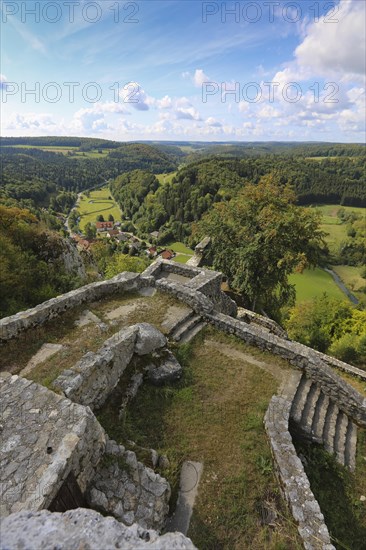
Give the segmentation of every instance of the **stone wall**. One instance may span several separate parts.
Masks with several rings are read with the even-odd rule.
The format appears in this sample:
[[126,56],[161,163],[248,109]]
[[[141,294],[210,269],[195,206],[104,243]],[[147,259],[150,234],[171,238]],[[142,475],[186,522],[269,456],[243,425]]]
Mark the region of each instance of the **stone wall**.
[[143,281],[138,274],[125,272],[118,275],[112,279],[89,284],[78,289],[54,298],[42,303],[31,309],[0,320],[0,341],[6,341],[17,336],[23,332],[31,328],[42,324],[56,317],[67,310],[74,308],[84,303],[98,300],[105,296],[118,292],[128,291],[140,288],[149,281]]
[[[56,317],[66,311],[85,303],[96,301],[116,293],[136,290],[150,286],[155,286],[178,297],[192,307],[196,307],[198,312],[209,312],[214,308],[227,314],[236,316],[236,304],[220,290],[221,274],[213,271],[189,267],[182,264],[164,260],[158,260],[152,264],[141,274],[124,272],[111,279],[89,284],[67,293],[49,300],[30,309],[0,320],[0,342],[5,342],[34,327],[39,326]],[[185,284],[175,283],[164,278],[164,274],[174,273],[191,279]]]
[[60,376],[53,382],[53,387],[57,390],[61,390],[65,396],[73,401],[92,408],[93,409],[101,407],[117,384],[121,376],[135,353],[139,355],[146,355],[166,345],[167,341],[164,335],[152,326],[146,323],[141,323],[123,329],[104,342],[103,346],[96,352],[87,352],[76,365],[62,372]]
[[105,454],[98,466],[97,471],[88,490],[88,500],[91,506],[105,514],[112,515],[117,519],[127,525],[131,525],[136,522],[144,528],[153,528],[160,531],[164,526],[169,510],[169,501],[171,493],[169,483],[158,474],[138,461],[134,452],[123,447],[112,440],[108,440]]
[[[235,335],[239,338],[262,349],[266,350],[287,360],[293,365],[306,373],[307,377],[319,383],[324,393],[333,399],[341,410],[362,427],[366,427],[366,400],[349,384],[339,377],[329,365],[331,362],[329,357],[296,342],[286,340],[268,332],[268,331],[220,313],[215,312],[205,316],[206,320],[221,330]],[[352,367],[348,370],[348,365],[344,364],[344,370],[352,373]]]
[[115,550],[119,548],[123,550],[195,550],[193,543],[181,533],[168,533],[160,537],[157,532],[152,530],[147,530],[135,524],[131,527],[127,527],[111,517],[105,517],[93,510],[79,508],[62,513],[52,513],[46,510],[39,512],[24,511],[2,519],[2,535],[0,541],[0,550],[18,550],[23,547],[29,550],[47,550],[54,548],[61,550],[89,549],[96,550]]
[[55,497],[61,486],[72,471],[82,492],[84,492],[104,451],[106,440],[104,431],[91,411],[87,408],[72,402],[33,382],[7,373],[1,373],[0,378],[1,404],[1,446],[0,499],[2,516],[24,509],[35,511],[48,507]]
[[336,550],[331,543],[329,533],[324,521],[324,517],[316,500],[311,490],[309,481],[304,470],[301,460],[297,456],[288,427],[292,401],[280,396],[273,396],[265,416],[265,427],[269,440],[279,482],[285,498],[288,503],[293,516],[298,525],[298,530],[306,550]]

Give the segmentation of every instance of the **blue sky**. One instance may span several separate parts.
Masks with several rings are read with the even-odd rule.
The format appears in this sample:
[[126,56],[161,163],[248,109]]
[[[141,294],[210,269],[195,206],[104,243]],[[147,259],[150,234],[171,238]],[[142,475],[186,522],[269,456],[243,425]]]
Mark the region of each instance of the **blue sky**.
[[365,137],[365,1],[361,0],[316,1],[312,0],[282,1],[202,2],[195,0],[91,1],[87,0],[25,1],[2,0],[1,70],[1,135],[79,135],[121,140],[144,140],[262,141],[300,140],[363,142]]

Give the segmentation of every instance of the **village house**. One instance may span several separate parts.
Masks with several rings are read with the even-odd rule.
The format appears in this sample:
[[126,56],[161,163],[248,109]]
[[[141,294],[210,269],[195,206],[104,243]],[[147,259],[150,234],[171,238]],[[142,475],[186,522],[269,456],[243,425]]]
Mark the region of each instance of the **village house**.
[[102,232],[110,230],[112,230],[114,225],[114,222],[108,221],[106,222],[96,222],[96,226],[97,232]]
[[150,257],[156,257],[157,255],[157,247],[154,246],[149,248],[146,250],[146,252]]
[[166,249],[161,253],[161,257],[165,260],[171,260],[175,255],[175,254],[172,250]]
[[111,238],[116,237],[119,235],[119,230],[113,229],[111,230],[109,230],[107,234],[107,237]]

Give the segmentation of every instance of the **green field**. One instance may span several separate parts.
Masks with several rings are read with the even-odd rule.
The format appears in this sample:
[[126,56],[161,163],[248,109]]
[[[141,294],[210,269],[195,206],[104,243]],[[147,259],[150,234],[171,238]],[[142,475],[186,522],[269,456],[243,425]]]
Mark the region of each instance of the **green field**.
[[179,242],[173,242],[167,244],[166,247],[170,249],[179,254],[187,254],[190,256],[194,255],[194,251],[183,244],[185,243]]
[[[70,152],[75,158],[101,158],[106,156],[109,154],[109,150],[101,150],[101,153],[97,150],[87,151],[80,151],[78,147],[68,146],[42,146],[36,145],[32,146],[28,145],[15,145],[11,147],[23,149],[38,149],[51,152],[57,153],[61,153],[67,156]],[[4,147],[10,147],[9,145]]]
[[79,226],[82,231],[84,230],[85,226],[88,222],[95,223],[98,215],[103,214],[105,221],[108,221],[108,217],[111,213],[116,221],[121,221],[121,213],[120,209],[112,197],[107,186],[103,188],[90,192],[90,196],[86,198],[86,195],[82,194],[78,209],[81,218],[80,221]]
[[178,172],[169,172],[171,173],[166,173],[156,174],[156,177],[161,185],[164,185],[171,182],[173,178],[176,174]]
[[325,238],[331,253],[336,253],[338,250],[341,243],[347,239],[347,224],[342,224],[337,216],[338,211],[342,208],[347,212],[355,212],[366,217],[366,208],[335,205],[324,205],[315,207],[322,213],[323,217],[321,229],[328,234]]
[[359,266],[338,265],[336,266],[332,266],[333,271],[336,272],[346,286],[352,291],[359,291],[361,287],[366,286],[366,280],[361,277],[361,272],[362,268]]
[[341,300],[349,300],[346,296],[339,288],[334,281],[331,275],[320,268],[317,268],[313,270],[306,270],[301,274],[297,273],[293,274],[289,277],[289,282],[295,285],[296,289],[296,301],[297,303],[311,300],[316,297],[320,297],[325,291],[328,296]]
[[181,255],[179,254],[173,258],[173,261],[184,264],[190,259],[190,256],[185,255]]

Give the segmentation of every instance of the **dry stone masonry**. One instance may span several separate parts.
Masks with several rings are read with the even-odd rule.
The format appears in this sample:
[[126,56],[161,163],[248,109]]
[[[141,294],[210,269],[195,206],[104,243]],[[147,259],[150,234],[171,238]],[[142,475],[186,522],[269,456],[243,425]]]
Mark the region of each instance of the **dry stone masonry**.
[[[98,409],[105,401],[131,364],[131,379],[121,405],[121,415],[145,378],[159,385],[180,377],[182,368],[167,348],[167,338],[151,325],[141,323],[123,329],[107,340],[98,351],[85,354],[79,362],[62,373],[53,384],[61,396],[30,381],[6,373],[1,376],[2,411],[1,514],[7,516],[5,546],[9,550],[17,547],[13,541],[22,541],[25,525],[29,526],[29,541],[34,541],[34,548],[49,548],[49,529],[54,529],[52,544],[56,540],[60,549],[76,549],[95,540],[95,548],[184,548],[194,548],[188,539],[169,534],[159,538],[156,533],[143,531],[141,526],[161,529],[166,519],[170,490],[168,482],[137,460],[135,453],[108,439],[89,407]],[[235,303],[221,291],[222,274],[210,270],[158,260],[141,274],[122,273],[110,280],[91,284],[0,321],[0,340],[4,342],[69,310],[110,295],[143,289],[149,296],[157,289],[171,294],[184,304],[184,309],[166,316],[165,328],[171,340],[184,342],[193,336],[207,323],[290,362],[296,369],[286,391],[272,399],[265,417],[265,424],[280,484],[295,520],[306,549],[333,550],[324,519],[292,442],[290,430],[294,425],[313,441],[321,443],[350,469],[354,468],[358,426],[366,428],[366,399],[335,373],[340,370],[366,380],[365,372],[288,339],[283,330],[270,320],[245,310],[237,310]],[[83,496],[91,505],[128,525],[138,522],[129,529],[111,518],[102,518],[97,512],[80,509],[62,514],[39,511],[51,506],[71,474]],[[139,373],[134,368],[136,360],[144,364]],[[82,319],[89,321],[87,311]]]
[[1,438],[0,489],[1,517],[20,510],[37,511],[49,506],[66,479],[72,471],[81,492],[85,492],[88,484],[95,474],[95,469],[103,454],[106,442],[104,431],[90,410],[58,395],[44,387],[18,376],[2,373],[0,377],[1,405]]
[[169,483],[158,474],[138,461],[134,452],[127,450],[122,446],[109,439],[103,459],[99,464],[95,475],[88,491],[88,499],[91,506],[105,514],[112,515],[127,525],[131,525],[136,522],[144,528],[152,528],[160,530],[164,527],[165,521],[169,511],[169,501],[171,493]]
[[62,513],[51,513],[46,510],[35,512],[23,511],[2,519],[2,535],[0,541],[0,550],[18,550],[22,548],[38,550],[47,550],[54,548],[61,550],[78,550],[82,549],[101,550],[159,550],[196,550],[192,542],[181,533],[168,533],[160,537],[156,531],[145,529],[136,524],[130,527],[124,525],[112,517],[104,517],[95,511],[80,508]]

